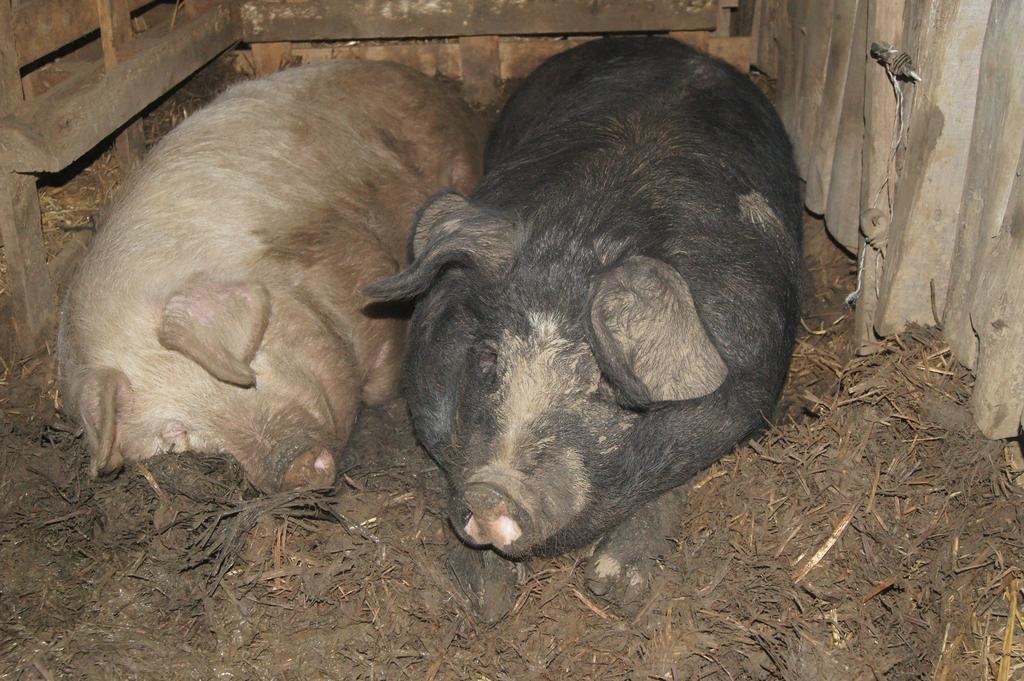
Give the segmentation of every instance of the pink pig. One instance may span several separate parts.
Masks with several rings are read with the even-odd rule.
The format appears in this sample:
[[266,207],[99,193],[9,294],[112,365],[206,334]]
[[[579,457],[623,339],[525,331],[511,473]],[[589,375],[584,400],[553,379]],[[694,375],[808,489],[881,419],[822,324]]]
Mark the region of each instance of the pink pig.
[[418,205],[435,191],[450,186],[469,192],[479,172],[479,142],[465,109],[424,76],[402,66],[378,62],[341,61],[296,68],[234,86],[163,138],[112,203],[64,301],[57,342],[63,408],[82,423],[89,443],[92,475],[115,471],[125,463],[171,452],[224,452],[237,458],[251,483],[263,491],[332,484],[337,457],[348,440],[360,403],[380,404],[394,397],[405,335],[405,322],[367,309],[361,286],[397,272],[404,263],[408,232]]

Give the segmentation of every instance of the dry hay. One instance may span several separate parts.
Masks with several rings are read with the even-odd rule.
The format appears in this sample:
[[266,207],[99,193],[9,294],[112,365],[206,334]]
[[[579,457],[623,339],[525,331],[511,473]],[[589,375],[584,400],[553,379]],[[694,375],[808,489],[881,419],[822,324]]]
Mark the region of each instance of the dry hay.
[[806,317],[794,363],[781,423],[754,443],[723,459],[695,484],[646,608],[627,619],[585,591],[580,556],[532,562],[512,614],[491,629],[467,616],[444,568],[444,503],[439,474],[416,446],[400,405],[364,414],[337,490],[329,494],[254,497],[233,462],[218,457],[157,459],[96,484],[85,477],[82,442],[62,423],[9,419],[2,441],[4,506],[0,508],[1,632],[0,679],[97,678],[402,678],[451,679],[591,678],[610,679],[1008,679],[1024,668],[1020,591],[1023,500],[1014,446],[981,440],[963,406],[971,380],[951,359],[934,331],[912,329],[867,358],[846,358],[849,317],[824,303],[839,297],[848,278],[821,269],[813,279],[837,284]]

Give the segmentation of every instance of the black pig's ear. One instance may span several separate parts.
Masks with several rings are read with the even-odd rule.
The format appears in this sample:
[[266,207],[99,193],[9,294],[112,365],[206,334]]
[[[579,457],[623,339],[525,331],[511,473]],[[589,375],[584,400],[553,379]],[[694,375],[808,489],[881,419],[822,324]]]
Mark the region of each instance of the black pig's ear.
[[433,197],[422,207],[413,228],[409,246],[411,265],[399,274],[370,284],[363,289],[363,294],[369,298],[382,301],[409,299],[421,294],[428,289],[439,272],[447,266],[459,266],[475,269],[486,277],[499,276],[507,267],[517,247],[519,230],[510,220],[495,212],[473,205],[465,198],[453,192],[444,192]]
[[599,364],[625,404],[637,407],[658,401],[691,399],[709,394],[718,388],[726,378],[727,368],[707,333],[699,317],[687,283],[673,267],[661,261],[645,257],[633,257],[597,278],[592,294],[590,316],[593,347]]

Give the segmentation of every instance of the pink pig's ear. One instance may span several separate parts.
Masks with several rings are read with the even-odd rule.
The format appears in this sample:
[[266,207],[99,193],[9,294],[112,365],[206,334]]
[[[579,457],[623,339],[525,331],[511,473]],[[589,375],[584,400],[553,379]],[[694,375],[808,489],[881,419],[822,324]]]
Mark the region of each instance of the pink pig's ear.
[[89,472],[94,477],[115,471],[123,465],[123,454],[117,440],[118,427],[117,422],[118,411],[123,410],[130,400],[131,389],[127,378],[121,371],[112,368],[90,369],[83,381],[78,403],[79,412],[84,426],[91,454]]
[[223,282],[213,280],[203,274],[192,277],[166,301],[158,334],[159,341],[166,348],[179,352],[193,360],[219,380],[243,387],[255,386],[256,376],[250,365],[262,341],[270,316],[270,295],[262,285],[250,282]]

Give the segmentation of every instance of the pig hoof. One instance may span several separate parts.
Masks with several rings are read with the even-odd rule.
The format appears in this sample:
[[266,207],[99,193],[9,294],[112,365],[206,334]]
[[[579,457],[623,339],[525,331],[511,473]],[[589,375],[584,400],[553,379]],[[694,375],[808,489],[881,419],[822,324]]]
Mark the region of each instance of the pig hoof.
[[523,568],[521,564],[508,561],[491,551],[468,548],[460,542],[450,552],[448,558],[448,567],[460,589],[466,597],[468,610],[478,621],[488,625],[498,622],[509,612],[515,601],[518,583],[522,575]]
[[649,591],[656,561],[646,555],[625,559],[613,551],[606,551],[599,548],[590,561],[586,571],[586,584],[591,592],[616,606],[624,612],[638,611],[643,604],[643,598]]
[[330,451],[322,447],[315,447],[297,456],[290,465],[285,474],[282,483],[282,490],[305,488],[323,488],[332,486],[334,482],[336,471],[334,458]]

